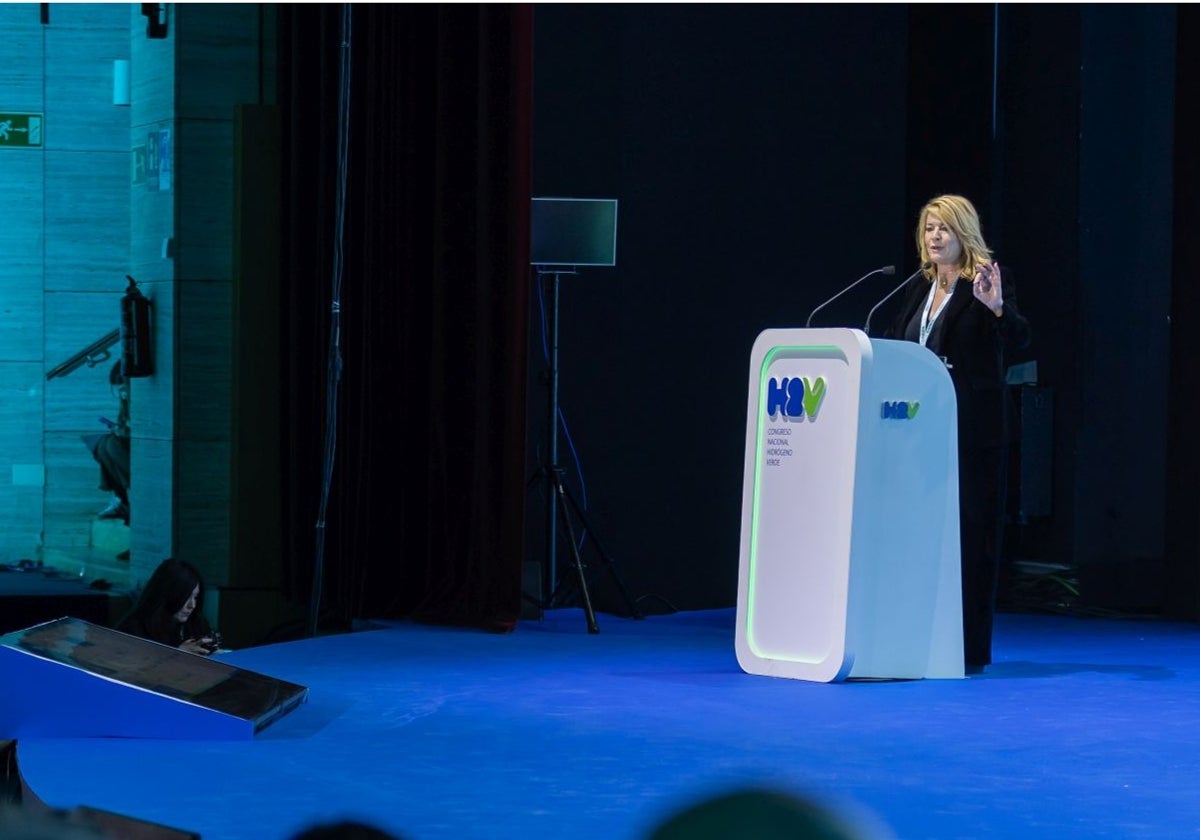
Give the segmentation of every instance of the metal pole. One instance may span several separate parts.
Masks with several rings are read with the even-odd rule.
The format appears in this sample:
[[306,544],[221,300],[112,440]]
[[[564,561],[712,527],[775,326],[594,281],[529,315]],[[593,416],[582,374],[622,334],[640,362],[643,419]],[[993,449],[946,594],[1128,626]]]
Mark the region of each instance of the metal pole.
[[547,567],[545,571],[547,583],[545,591],[548,597],[555,589],[558,578],[556,569],[557,511],[558,500],[556,490],[558,471],[558,443],[557,430],[558,408],[558,344],[559,272],[551,272],[549,276],[551,288],[550,323],[548,423],[547,427],[548,443],[548,462],[546,480],[546,547]]

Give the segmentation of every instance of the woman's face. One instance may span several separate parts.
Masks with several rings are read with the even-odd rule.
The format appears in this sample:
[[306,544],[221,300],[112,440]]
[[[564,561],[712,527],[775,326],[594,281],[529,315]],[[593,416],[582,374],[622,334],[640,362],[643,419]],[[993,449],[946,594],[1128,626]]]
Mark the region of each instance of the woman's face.
[[181,623],[186,622],[194,610],[199,596],[199,584],[193,590],[189,597],[180,610],[174,614],[174,619]]
[[961,243],[954,231],[944,222],[931,212],[926,215],[924,231],[924,242],[931,261],[937,265],[952,266],[959,266],[962,262],[963,251]]

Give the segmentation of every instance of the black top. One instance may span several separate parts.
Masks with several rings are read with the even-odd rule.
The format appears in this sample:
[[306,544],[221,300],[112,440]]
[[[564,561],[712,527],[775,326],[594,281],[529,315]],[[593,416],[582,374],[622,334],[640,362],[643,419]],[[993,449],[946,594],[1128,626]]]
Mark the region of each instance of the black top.
[[189,639],[200,639],[212,636],[212,629],[198,611],[194,611],[186,623],[181,623],[173,619],[163,622],[157,628],[152,628],[135,612],[125,617],[116,628],[121,632],[136,636],[173,647],[179,647],[182,642]]
[[[946,361],[956,391],[960,448],[1001,445],[1007,441],[1007,423],[1004,387],[1006,374],[1005,353],[1027,347],[1031,334],[1030,325],[1019,310],[1011,271],[1001,267],[1003,310],[999,318],[973,296],[970,279],[961,278],[940,314],[925,346]],[[906,285],[899,315],[885,334],[886,338],[916,340],[921,316],[930,287],[930,280],[920,274]]]

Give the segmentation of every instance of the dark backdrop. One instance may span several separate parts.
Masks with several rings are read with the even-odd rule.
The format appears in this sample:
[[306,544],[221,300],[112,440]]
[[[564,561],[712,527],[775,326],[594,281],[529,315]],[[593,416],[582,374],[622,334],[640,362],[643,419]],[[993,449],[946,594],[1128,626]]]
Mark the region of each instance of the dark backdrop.
[[[1054,404],[1053,446],[1032,468],[1049,472],[1053,487],[1052,513],[1009,534],[1013,554],[1077,569],[1084,603],[1105,608],[1158,610],[1164,605],[1164,569],[1192,582],[1174,611],[1195,616],[1195,490],[1188,482],[1179,520],[1166,516],[1168,413],[1185,412],[1167,377],[1187,383],[1192,364],[1169,352],[1173,262],[1188,259],[1172,236],[1173,201],[1194,215],[1195,182],[1173,179],[1173,169],[1191,162],[1175,138],[1195,127],[1175,120],[1175,7],[935,5],[904,6],[538,6],[535,18],[534,194],[619,198],[618,267],[586,270],[564,282],[561,306],[561,404],[573,446],[560,458],[627,584],[645,610],[729,605],[735,598],[748,350],[765,326],[801,326],[812,307],[871,268],[890,263],[909,272],[917,260],[912,232],[917,208],[935,193],[953,191],[972,196],[983,217],[985,236],[1019,282],[1021,306],[1034,323],[1035,344],[1014,361],[1034,361]],[[857,325],[890,284],[878,277],[818,315],[821,325]],[[532,307],[530,469],[544,438],[541,344]],[[530,559],[543,558],[540,500],[527,511]],[[623,612],[622,600],[600,579],[593,588],[602,608]],[[1179,530],[1179,549],[1167,551],[1166,533]]]
[[[354,4],[348,40],[342,33],[342,5],[281,6],[281,103],[284,116],[284,351],[285,543],[293,596],[303,598],[319,583],[323,627],[344,627],[356,617],[403,616],[504,630],[514,627],[520,608],[520,568],[523,554],[525,355],[529,237],[532,11],[524,6]],[[343,56],[351,80],[345,120],[337,118]],[[344,226],[338,228],[338,191],[345,190]],[[348,126],[345,148],[339,149],[337,126]]]
[[[1033,322],[1040,380],[1055,396],[1053,448],[1038,467],[1053,473],[1053,512],[1014,541],[1034,558],[1072,565],[1091,603],[1197,616],[1197,482],[1168,465],[1197,463],[1186,400],[1196,385],[1189,236],[1196,218],[1194,59],[1177,47],[1196,33],[1196,14],[1173,6],[939,6],[709,6],[602,5],[358,7],[353,122],[339,451],[330,503],[327,607],[339,617],[397,614],[507,628],[519,606],[520,562],[543,559],[541,484],[525,485],[544,455],[543,311],[527,264],[530,125],[533,194],[619,198],[618,264],[563,279],[561,310],[561,405],[567,423],[560,462],[630,590],[645,611],[731,605],[735,598],[748,351],[764,327],[800,325],[817,304],[871,268],[894,263],[902,276],[916,264],[912,230],[919,204],[940,191],[966,192],[983,212],[985,235],[1021,281],[1021,304]],[[284,503],[293,593],[310,586],[328,378],[331,240],[339,7],[289,6],[280,12],[286,184]],[[891,283],[876,277],[820,314],[820,325],[858,325]],[[611,585],[599,578],[592,589],[602,610],[625,611]]]
[[1200,54],[1191,47],[1200,35],[1200,7],[1184,4],[1177,7],[1176,54],[1175,141],[1172,158],[1174,167],[1173,274],[1170,315],[1170,370],[1169,455],[1167,506],[1167,604],[1170,614],[1193,617],[1200,614],[1200,521],[1196,515],[1200,493],[1200,449],[1192,405],[1200,384],[1200,324],[1196,318],[1200,307],[1200,290],[1194,281],[1200,274],[1200,251],[1191,245],[1200,226],[1200,173],[1196,151],[1200,146],[1200,117],[1194,104],[1200,100]]
[[[561,456],[576,494],[585,490],[592,521],[632,593],[647,610],[731,605],[736,589],[749,347],[761,329],[799,324],[821,300],[873,268],[889,264],[911,271],[915,258],[905,217],[907,9],[834,6],[537,6],[535,17],[534,194],[619,198],[617,268],[586,269],[563,283],[560,311],[560,403],[578,453],[578,470],[569,448]],[[871,306],[898,278],[873,278],[820,314],[821,324],[862,323]],[[622,612],[625,607],[602,574],[593,592],[602,608]],[[541,503],[530,505],[530,549],[541,549]],[[534,389],[529,417],[541,422],[544,390]],[[530,452],[536,455],[546,424],[531,422]],[[537,330],[530,345],[534,373],[542,363]]]

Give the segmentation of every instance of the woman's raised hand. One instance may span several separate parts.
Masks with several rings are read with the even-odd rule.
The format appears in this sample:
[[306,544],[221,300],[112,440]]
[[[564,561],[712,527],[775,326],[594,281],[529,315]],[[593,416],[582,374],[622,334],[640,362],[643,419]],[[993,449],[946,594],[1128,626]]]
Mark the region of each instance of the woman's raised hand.
[[979,264],[973,281],[972,288],[974,297],[986,306],[998,316],[1002,313],[1003,305],[1001,270],[997,262]]

